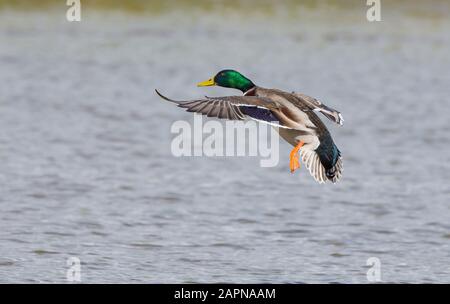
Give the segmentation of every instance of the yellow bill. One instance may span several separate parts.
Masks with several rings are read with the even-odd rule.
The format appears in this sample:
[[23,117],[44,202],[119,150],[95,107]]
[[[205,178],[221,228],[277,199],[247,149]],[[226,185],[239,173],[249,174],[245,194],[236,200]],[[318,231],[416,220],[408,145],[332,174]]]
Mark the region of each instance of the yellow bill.
[[211,78],[207,80],[199,83],[197,85],[198,87],[209,86],[214,86],[215,84],[214,80],[212,79],[214,78]]

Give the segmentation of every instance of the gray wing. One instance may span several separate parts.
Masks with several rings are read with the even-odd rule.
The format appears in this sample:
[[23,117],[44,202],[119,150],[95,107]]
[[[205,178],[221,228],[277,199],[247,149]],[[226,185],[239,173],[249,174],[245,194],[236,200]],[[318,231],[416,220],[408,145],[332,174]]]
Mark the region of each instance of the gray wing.
[[315,111],[322,113],[325,116],[332,121],[342,126],[344,121],[343,117],[340,112],[336,110],[325,105],[318,100],[312,97],[300,93],[292,92],[292,96],[293,95],[300,99]]
[[267,122],[277,121],[277,120],[270,110],[279,107],[276,103],[267,98],[251,96],[237,96],[215,97],[205,97],[204,99],[200,99],[189,101],[175,101],[164,96],[156,90],[155,91],[160,97],[168,101],[176,103],[179,107],[184,108],[189,112],[196,112],[211,117],[233,120],[243,120],[248,116],[255,119]]

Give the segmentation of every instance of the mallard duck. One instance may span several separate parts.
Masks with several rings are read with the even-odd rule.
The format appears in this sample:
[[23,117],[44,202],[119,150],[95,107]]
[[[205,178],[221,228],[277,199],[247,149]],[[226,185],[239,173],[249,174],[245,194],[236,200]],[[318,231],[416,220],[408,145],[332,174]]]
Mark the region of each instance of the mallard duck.
[[343,168],[341,154],[334,142],[328,130],[316,113],[322,113],[325,117],[340,125],[344,124],[340,112],[326,106],[316,99],[300,93],[292,92],[291,93],[276,89],[269,89],[256,86],[251,80],[234,70],[222,70],[213,77],[205,81],[198,83],[198,86],[218,86],[237,89],[243,92],[243,96],[206,97],[202,99],[187,101],[176,101],[168,98],[156,91],[161,98],[176,103],[180,108],[185,108],[190,112],[200,113],[207,116],[233,120],[242,120],[248,117],[255,120],[270,124],[277,127],[280,136],[294,147],[290,153],[290,167],[291,173],[300,168],[299,155],[306,167],[317,182],[322,183],[329,181],[336,183],[341,177]]

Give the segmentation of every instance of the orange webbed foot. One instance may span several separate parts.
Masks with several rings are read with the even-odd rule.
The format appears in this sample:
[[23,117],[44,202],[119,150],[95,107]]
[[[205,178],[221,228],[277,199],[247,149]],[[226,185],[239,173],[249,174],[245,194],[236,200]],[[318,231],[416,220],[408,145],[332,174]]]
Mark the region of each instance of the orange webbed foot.
[[300,168],[300,164],[298,156],[298,154],[295,154],[294,156],[290,158],[290,169],[291,173],[294,173],[295,170],[299,168]]
[[303,143],[305,142],[301,141],[291,150],[290,155],[290,167],[291,173],[294,173],[295,170],[301,167],[300,166],[300,165],[298,153],[299,149],[305,144]]

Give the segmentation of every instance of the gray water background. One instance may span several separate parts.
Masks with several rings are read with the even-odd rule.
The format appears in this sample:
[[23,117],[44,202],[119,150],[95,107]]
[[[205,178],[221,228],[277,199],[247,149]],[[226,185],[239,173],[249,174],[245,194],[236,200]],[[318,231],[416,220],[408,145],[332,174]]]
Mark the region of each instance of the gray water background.
[[[66,282],[67,257],[80,257],[83,283],[116,282],[165,283],[200,282],[282,283],[313,282],[367,283],[367,258],[379,257],[383,282],[450,282],[450,158],[449,147],[450,43],[448,18],[412,15],[386,10],[382,22],[368,23],[363,8],[349,11],[304,10],[297,17],[277,15],[245,17],[241,14],[178,12],[156,15],[85,11],[81,24],[65,21],[65,11],[0,11],[0,282]],[[292,176],[288,168],[289,145],[281,142],[279,166],[261,169],[258,157],[173,158],[170,150],[172,122],[180,119],[192,121],[192,115],[162,101],[152,92],[156,87],[175,99],[232,93],[224,88],[195,88],[197,82],[206,79],[222,68],[236,68],[260,85],[304,92],[340,110],[346,119],[343,127],[327,124],[344,157],[344,177],[338,185],[317,185],[303,167]]]

